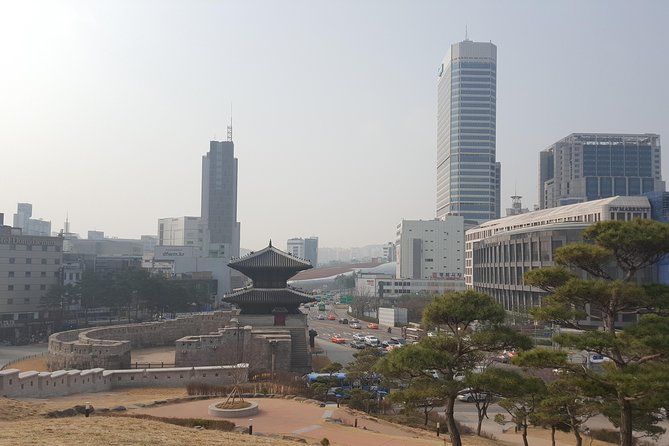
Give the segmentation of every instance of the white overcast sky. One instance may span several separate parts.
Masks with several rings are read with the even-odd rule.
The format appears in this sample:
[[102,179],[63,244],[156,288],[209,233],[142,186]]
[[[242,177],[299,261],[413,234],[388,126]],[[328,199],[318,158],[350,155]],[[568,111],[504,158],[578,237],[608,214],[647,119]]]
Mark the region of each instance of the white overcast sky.
[[[61,229],[68,212],[73,231],[85,235],[88,230],[102,230],[109,236],[136,238],[141,234],[156,234],[157,218],[200,214],[201,162],[211,139],[225,139],[232,103],[235,148],[239,163],[238,217],[242,225],[242,247],[260,249],[271,237],[280,248],[292,236],[320,236],[320,246],[351,247],[394,240],[395,226],[402,219],[429,219],[435,216],[436,72],[451,43],[463,40],[466,26],[473,41],[491,41],[498,46],[497,157],[502,163],[502,209],[511,206],[509,196],[517,192],[529,208],[537,201],[537,152],[572,132],[658,133],[666,139],[669,134],[669,2],[661,1],[289,1],[14,1],[0,1],[0,209],[9,225],[18,202],[32,202],[35,217],[52,220],[52,230]],[[666,179],[669,156],[663,153],[663,175]]]

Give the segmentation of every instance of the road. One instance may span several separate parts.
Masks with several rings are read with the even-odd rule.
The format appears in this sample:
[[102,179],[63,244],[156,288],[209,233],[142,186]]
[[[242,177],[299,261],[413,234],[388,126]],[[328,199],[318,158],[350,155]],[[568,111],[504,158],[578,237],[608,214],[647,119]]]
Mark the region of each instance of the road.
[[[362,329],[351,329],[348,324],[341,324],[337,321],[341,318],[351,319],[344,309],[335,309],[330,305],[326,305],[326,312],[319,312],[316,306],[307,310],[309,328],[316,330],[319,334],[316,338],[316,345],[324,350],[324,354],[334,362],[338,362],[344,365],[354,360],[353,354],[359,351],[349,346],[354,334],[360,334],[364,336],[373,335],[380,339],[381,341],[388,340],[392,337],[400,337],[400,328],[391,328],[392,334],[387,332],[388,327],[380,326],[380,329],[366,329],[367,322],[361,321]],[[347,340],[347,344],[336,344],[331,342],[330,339],[335,334],[342,336]],[[334,314],[337,319],[333,321],[316,319],[319,313],[325,316],[329,314]]]

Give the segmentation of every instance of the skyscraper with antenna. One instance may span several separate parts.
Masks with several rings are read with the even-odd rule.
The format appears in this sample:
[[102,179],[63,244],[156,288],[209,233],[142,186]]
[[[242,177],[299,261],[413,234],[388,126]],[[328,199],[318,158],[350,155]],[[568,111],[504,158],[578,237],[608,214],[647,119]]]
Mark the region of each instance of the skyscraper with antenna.
[[230,258],[239,256],[240,248],[240,224],[237,220],[237,187],[238,161],[234,154],[234,143],[232,139],[232,118],[227,129],[227,141],[210,141],[210,150],[202,159],[202,180],[201,217],[203,229],[203,252],[205,256]]

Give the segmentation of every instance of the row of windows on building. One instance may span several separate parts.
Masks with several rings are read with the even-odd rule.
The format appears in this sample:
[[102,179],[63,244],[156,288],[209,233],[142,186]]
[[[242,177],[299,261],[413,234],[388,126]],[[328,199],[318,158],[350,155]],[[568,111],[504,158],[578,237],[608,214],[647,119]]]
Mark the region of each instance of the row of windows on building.
[[[24,272],[22,277],[33,277],[33,271],[27,271],[25,272]],[[12,271],[7,272],[7,277],[12,278],[16,277],[16,272]],[[47,272],[45,271],[41,271],[39,277],[43,277],[41,278],[47,277]],[[59,277],[59,272],[57,271],[53,273],[54,278],[55,277]],[[77,272],[77,280],[79,275]],[[72,280],[72,277],[70,277],[70,280]]]
[[[12,257],[11,257],[9,258],[8,259],[8,263],[11,264],[16,264],[16,258]],[[32,258],[25,258],[25,264],[32,264]],[[41,259],[41,264],[46,265],[44,264],[48,264],[48,259],[44,258]],[[53,263],[57,265],[61,263],[61,259],[57,258],[53,260],[55,261]]]
[[[10,244],[9,246],[9,250],[18,250],[33,251],[33,246],[35,245],[24,245]],[[49,251],[49,246],[45,245],[41,245],[41,249],[44,253],[45,252]],[[60,246],[59,246],[54,246],[54,247],[53,251],[58,252],[62,251]]]
[[[7,291],[12,291],[16,290],[14,283],[9,285],[7,285]],[[31,290],[31,285],[29,284],[25,284],[23,287],[24,290],[27,291]],[[45,291],[46,289],[46,285],[44,284],[40,284],[39,287],[40,290]]]
[[[15,304],[15,300],[14,298],[7,298],[6,301],[7,305],[13,305]],[[27,298],[23,298],[23,304],[30,304],[31,300],[29,297],[25,297]],[[19,303],[17,302],[16,302],[17,305]]]

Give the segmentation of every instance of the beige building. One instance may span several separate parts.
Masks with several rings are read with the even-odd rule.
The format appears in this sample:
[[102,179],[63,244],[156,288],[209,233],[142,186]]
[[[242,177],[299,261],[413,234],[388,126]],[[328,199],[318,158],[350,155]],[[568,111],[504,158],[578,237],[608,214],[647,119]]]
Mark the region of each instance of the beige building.
[[60,280],[63,244],[63,239],[59,237],[37,236],[23,235],[21,229],[0,225],[0,341],[18,342],[29,341],[31,337],[48,334],[48,322],[44,319],[45,313],[42,303],[42,298],[51,286],[58,284]]

